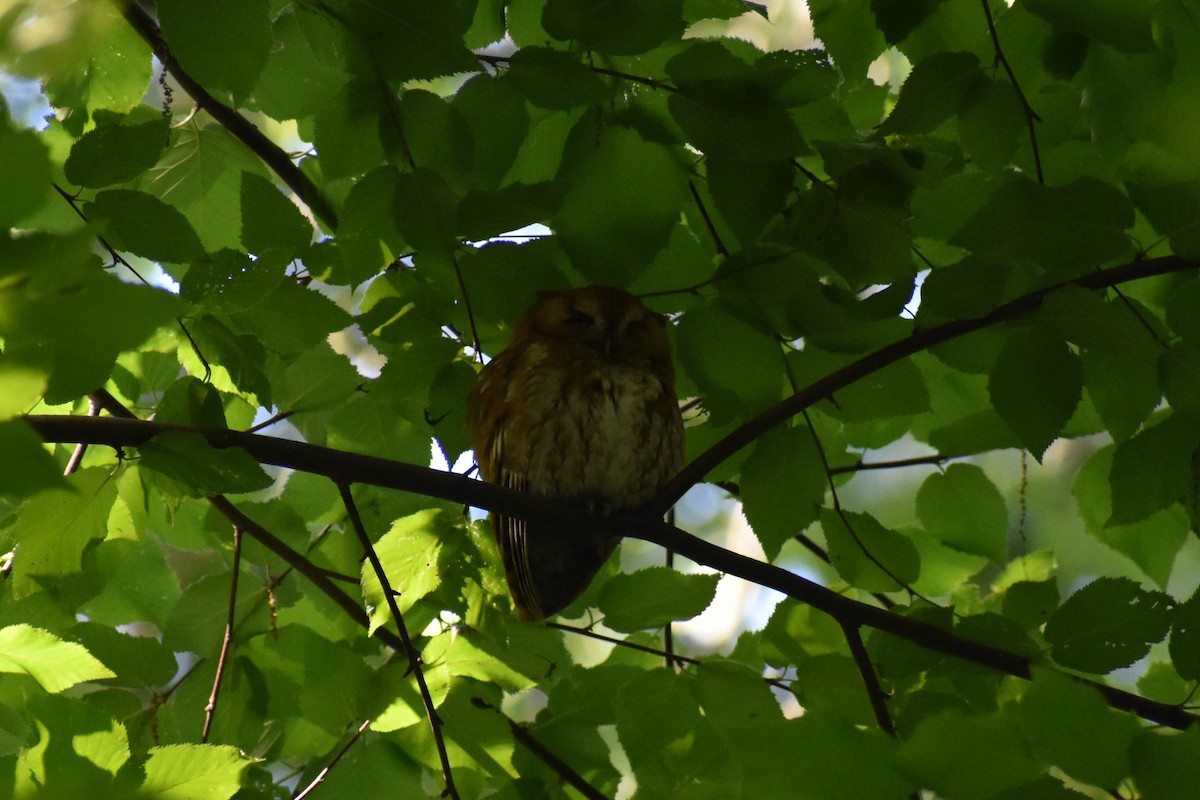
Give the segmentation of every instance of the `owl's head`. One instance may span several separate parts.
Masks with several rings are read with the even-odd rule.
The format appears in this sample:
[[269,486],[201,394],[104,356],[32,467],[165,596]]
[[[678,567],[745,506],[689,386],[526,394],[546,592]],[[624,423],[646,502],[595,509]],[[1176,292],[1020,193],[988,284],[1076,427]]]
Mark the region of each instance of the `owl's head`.
[[670,365],[670,347],[665,318],[645,306],[637,297],[621,289],[600,284],[578,289],[540,292],[537,301],[518,321],[515,338],[532,335],[584,345],[598,353],[603,359],[620,362],[638,362]]

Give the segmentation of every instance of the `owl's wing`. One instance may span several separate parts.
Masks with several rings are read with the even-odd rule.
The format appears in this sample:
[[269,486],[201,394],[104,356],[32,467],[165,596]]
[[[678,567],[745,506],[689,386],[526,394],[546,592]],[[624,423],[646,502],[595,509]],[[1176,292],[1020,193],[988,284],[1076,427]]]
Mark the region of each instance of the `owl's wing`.
[[[557,613],[572,603],[587,587],[614,550],[618,540],[606,536],[558,529],[497,513],[493,515],[493,528],[511,594],[520,619],[535,622]],[[499,483],[513,490],[538,493],[536,487],[530,487],[524,471],[505,469],[503,458],[498,454],[494,462],[499,468]]]
[[[512,596],[520,617],[524,619],[541,619],[546,615],[541,612],[537,599],[538,594],[529,561],[528,523],[522,519],[495,513],[492,520],[496,540]],[[528,491],[527,481],[524,474],[504,468],[502,458],[496,453],[493,462],[499,465],[500,485],[518,491]],[[500,445],[501,436],[496,436],[496,444]]]

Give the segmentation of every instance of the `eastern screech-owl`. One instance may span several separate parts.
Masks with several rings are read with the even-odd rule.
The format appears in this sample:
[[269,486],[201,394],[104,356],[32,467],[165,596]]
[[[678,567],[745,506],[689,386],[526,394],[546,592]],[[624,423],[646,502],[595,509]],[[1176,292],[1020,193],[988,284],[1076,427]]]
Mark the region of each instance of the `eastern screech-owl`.
[[[468,414],[471,442],[484,480],[575,504],[599,514],[643,505],[679,470],[683,457],[683,428],[676,395],[666,320],[628,292],[605,285],[539,294],[537,302],[519,318],[510,344],[482,369],[469,395]],[[584,535],[569,529],[530,530],[525,521],[494,515],[493,525],[512,597],[522,620],[537,620],[559,612],[580,595],[615,548],[615,538]]]

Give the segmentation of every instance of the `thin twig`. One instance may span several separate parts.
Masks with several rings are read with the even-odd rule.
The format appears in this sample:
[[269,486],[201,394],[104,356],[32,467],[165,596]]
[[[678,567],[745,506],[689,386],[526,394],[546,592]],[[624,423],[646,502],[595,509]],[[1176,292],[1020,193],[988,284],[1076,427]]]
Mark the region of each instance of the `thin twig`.
[[472,346],[476,359],[483,364],[483,354],[480,347],[480,341],[471,303],[466,287],[457,255],[453,259],[454,272],[462,298],[472,337]]
[[719,254],[725,257],[729,257],[729,252],[724,244],[708,211],[693,181],[689,180],[688,187],[691,195],[700,213],[708,231],[714,243],[715,248]]
[[[799,533],[792,538],[826,564],[832,565],[832,560],[827,551],[817,543],[810,537],[803,533]],[[881,592],[872,592],[871,595],[883,608],[891,610],[896,609],[897,603],[885,594]]]
[[588,627],[580,627],[552,621],[543,621],[544,626],[584,636],[641,652],[670,659],[676,662],[697,665],[701,663],[699,659],[679,654],[669,653],[664,650],[600,633]]
[[514,738],[553,771],[562,780],[590,800],[609,800],[605,796],[583,778],[580,774],[552,752],[523,727],[505,715],[501,710],[479,697],[474,697],[470,700],[476,707],[493,711],[505,719]]
[[863,642],[859,628],[852,625],[843,625],[842,627],[854,661],[863,680],[876,719],[881,729],[890,736],[895,737],[896,731],[886,704],[887,698],[880,685],[876,671]]
[[[107,251],[114,265],[119,264],[131,273],[144,285],[149,287],[153,285],[144,277],[102,236],[97,235],[97,240]],[[211,376],[211,367],[209,363],[185,324],[181,316],[176,316],[175,319],[205,371],[204,382],[208,382]],[[89,219],[78,206],[75,196],[67,192],[56,183],[52,182],[52,186],[56,191],[69,205],[77,216],[85,222]]]
[[823,445],[816,431],[807,409],[801,412],[813,441],[823,468],[831,495],[834,511],[864,556],[888,578],[904,589],[909,595],[921,598],[932,605],[936,605],[916,592],[909,584],[894,573],[892,569],[879,560],[866,545],[851,522],[841,504],[840,499]]
[[[64,469],[64,476],[69,476],[73,474],[77,471],[88,448],[87,442],[81,442],[75,447],[69,460]],[[89,396],[88,401],[89,405],[88,414],[89,417],[97,417],[101,409],[98,401],[93,397]]]
[[[700,659],[676,653],[669,653],[664,650],[606,635],[586,627],[579,627],[551,621],[544,621],[545,626],[591,638],[618,646],[662,657],[668,657],[677,664],[685,664],[697,666],[703,663]],[[788,684],[783,680],[764,676],[763,680],[768,684],[784,690],[789,690]]]
[[333,768],[349,750],[361,737],[370,726],[372,720],[368,719],[361,724],[356,731],[339,750],[332,759],[303,790],[293,796],[292,800],[302,800],[315,790]]
[[443,723],[438,714],[424,675],[419,654],[412,644],[396,600],[396,595],[387,577],[386,572],[367,533],[348,484],[339,483],[338,488],[351,523],[362,545],[376,575],[407,655],[410,669],[415,677],[438,753],[445,782],[445,795],[457,800],[459,796],[455,786],[448,754],[441,728]]
[[255,433],[287,419],[296,412],[290,410],[278,413],[266,420],[247,429],[251,433]]
[[238,583],[242,550],[242,531],[235,525],[233,529],[233,550],[232,571],[225,629],[210,696],[205,709],[205,717],[201,739],[202,744],[208,742],[218,700],[220,687],[227,663],[228,656],[232,643],[235,623]]
[[956,455],[934,454],[931,455],[885,461],[871,462],[858,461],[854,464],[837,467],[831,467],[830,474],[835,475],[853,473],[864,471],[903,468],[914,466],[928,465],[939,466],[945,462],[965,457]]
[[[316,566],[301,554],[291,548],[263,526],[252,519],[223,496],[212,496],[207,499],[221,514],[282,559],[328,597],[359,625],[369,630],[370,619],[359,603],[332,582],[323,569]],[[404,652],[405,643],[388,629],[380,628],[373,633],[376,637],[394,650]]]
[[[665,664],[668,669],[673,669],[678,665],[682,665],[682,660],[676,658],[675,651],[672,621],[668,620],[664,627],[664,638]],[[674,551],[670,549],[665,549],[665,564],[668,569],[674,569]],[[671,524],[675,524],[675,509],[673,508],[668,512],[667,521]]]
[[1002,66],[1022,106],[1028,130],[1038,183],[1042,185],[1045,181],[1036,132],[1035,123],[1040,121],[1040,117],[1032,107],[1023,91],[1009,62],[1003,51],[988,0],[980,0],[982,5],[990,36],[993,43],[995,60]]

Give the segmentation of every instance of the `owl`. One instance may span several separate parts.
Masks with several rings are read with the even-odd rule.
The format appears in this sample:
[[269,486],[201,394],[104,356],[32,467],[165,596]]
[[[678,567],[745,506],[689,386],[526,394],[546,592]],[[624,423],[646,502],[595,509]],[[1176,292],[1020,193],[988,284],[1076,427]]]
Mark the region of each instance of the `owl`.
[[[537,301],[517,321],[511,343],[482,369],[467,398],[470,439],[484,480],[570,504],[595,515],[634,508],[648,501],[680,468],[683,458],[683,426],[674,387],[674,375],[666,320],[625,290],[598,285],[580,289],[539,293]],[[511,594],[521,619],[538,620],[563,610],[586,589],[616,546],[616,538],[549,526],[531,525],[522,520],[495,515],[493,526]]]

